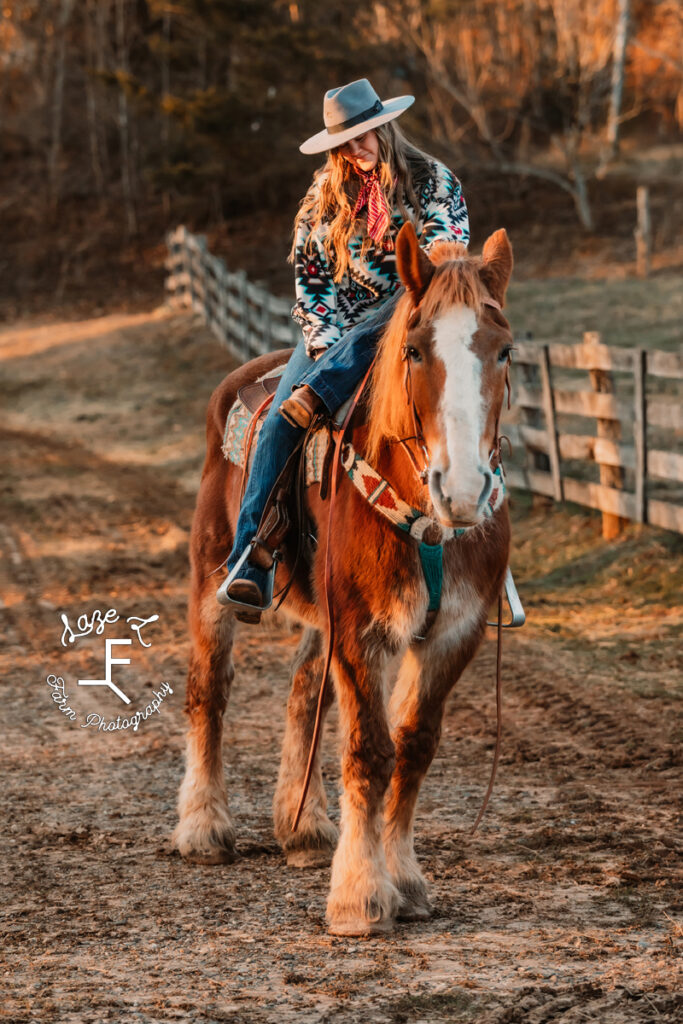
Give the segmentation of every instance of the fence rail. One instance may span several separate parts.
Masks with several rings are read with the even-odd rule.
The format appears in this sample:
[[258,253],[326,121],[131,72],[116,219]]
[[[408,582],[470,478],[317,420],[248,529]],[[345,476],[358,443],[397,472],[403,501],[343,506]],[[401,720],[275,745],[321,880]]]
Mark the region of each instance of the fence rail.
[[[683,416],[680,382],[683,378],[683,357],[677,353],[603,345],[593,331],[578,345],[515,342],[514,362],[521,366],[523,382],[514,388],[514,408],[505,429],[512,443],[525,454],[521,464],[513,463],[506,472],[511,485],[562,500],[575,502],[601,511],[606,536],[618,534],[623,519],[646,523],[683,533],[683,454],[680,449]],[[590,479],[591,471],[597,469],[598,479]]]
[[229,272],[223,260],[208,251],[205,237],[194,235],[182,226],[167,234],[168,255],[166,261],[167,274],[165,283],[168,301],[175,306],[190,308],[200,313],[214,333],[238,358],[246,360],[280,348],[296,345],[301,336],[300,330],[291,319],[292,303],[272,295],[265,289],[249,281],[243,271]]
[[[505,463],[510,485],[601,511],[605,537],[614,537],[628,519],[683,533],[683,454],[680,443],[683,430],[683,356],[677,353],[603,345],[597,333],[586,333],[582,343],[574,345],[516,341],[514,359],[518,367],[513,394],[513,406],[503,423],[516,455]],[[167,235],[166,287],[169,304],[195,310],[236,357],[243,360],[298,343],[300,331],[290,316],[291,304],[249,281],[243,271],[229,272],[224,261],[208,252],[205,239],[180,227]]]

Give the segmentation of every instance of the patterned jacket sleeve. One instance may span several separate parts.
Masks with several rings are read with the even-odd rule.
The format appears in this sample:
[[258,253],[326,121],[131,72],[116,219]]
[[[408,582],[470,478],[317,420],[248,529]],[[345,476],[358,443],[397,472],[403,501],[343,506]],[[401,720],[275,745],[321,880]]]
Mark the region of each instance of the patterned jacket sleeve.
[[428,250],[435,241],[459,241],[467,245],[470,237],[468,213],[460,182],[450,170],[439,162],[435,163],[435,173],[423,190],[420,199],[423,228],[420,237],[420,244]]
[[292,317],[301,326],[308,354],[325,349],[339,340],[341,332],[337,320],[337,292],[332,270],[329,264],[320,238],[313,236],[313,243],[306,252],[306,243],[310,236],[310,225],[302,220],[297,231],[295,251],[295,281],[296,303],[292,310]]

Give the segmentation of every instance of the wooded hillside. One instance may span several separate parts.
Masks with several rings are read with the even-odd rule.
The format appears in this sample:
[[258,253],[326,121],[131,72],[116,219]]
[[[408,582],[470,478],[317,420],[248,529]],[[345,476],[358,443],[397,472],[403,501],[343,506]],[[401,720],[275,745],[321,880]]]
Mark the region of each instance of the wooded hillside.
[[[320,128],[322,95],[326,88],[367,75],[383,97],[411,91],[419,100],[401,121],[410,135],[456,168],[473,199],[482,230],[502,219],[522,225],[540,216],[575,235],[620,233],[618,208],[634,201],[636,183],[653,180],[655,211],[663,215],[659,245],[675,242],[679,199],[671,184],[678,166],[665,156],[683,126],[683,17],[677,0],[431,0],[390,0],[370,4],[352,0],[210,0],[4,0],[0,10],[0,167],[1,293],[6,318],[28,306],[119,288],[134,296],[148,264],[159,266],[163,231],[179,222],[204,231],[236,229],[248,263],[255,264],[264,238],[275,242],[278,256],[264,258],[263,278],[283,263],[291,217],[316,165],[297,151],[299,142]],[[658,160],[643,160],[657,146]],[[626,235],[633,234],[629,210]]]

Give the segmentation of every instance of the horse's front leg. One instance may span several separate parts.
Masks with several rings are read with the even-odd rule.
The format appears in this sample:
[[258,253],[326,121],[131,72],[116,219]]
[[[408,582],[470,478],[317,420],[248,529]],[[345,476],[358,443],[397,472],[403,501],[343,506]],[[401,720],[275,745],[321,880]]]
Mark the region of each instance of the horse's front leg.
[[428,641],[424,645],[411,647],[405,654],[389,706],[389,714],[396,753],[396,765],[386,796],[384,842],[388,868],[402,898],[397,916],[402,920],[427,920],[432,912],[425,881],[414,852],[414,816],[420,788],[439,744],[445,700],[473,653],[477,643],[470,643],[456,651],[444,651],[443,644]]
[[[291,830],[303,785],[313,733],[323,669],[320,633],[316,629],[306,628],[292,665],[291,688],[287,708],[287,720],[278,781],[273,804],[275,834],[282,845],[289,867],[314,867],[330,864],[337,839],[337,830],[328,817],[326,811],[327,802],[320,764],[320,745],[316,753],[309,787],[301,818],[296,833]],[[334,699],[332,686],[328,685],[324,699],[323,717]]]
[[235,833],[228,807],[228,797],[222,762],[223,717],[234,673],[232,658],[234,619],[231,613],[216,602],[214,579],[204,580],[201,566],[194,565],[189,608],[189,618],[192,646],[187,683],[185,710],[189,720],[186,748],[186,769],[178,798],[179,821],[173,834],[173,844],[185,859],[206,864],[230,863],[236,859]]
[[341,831],[339,843],[332,863],[331,886],[327,907],[329,930],[335,934],[361,935],[389,931],[393,926],[399,903],[399,896],[387,869],[382,839],[384,795],[394,768],[395,758],[384,705],[383,676],[387,657],[376,642],[363,641],[365,623],[353,622],[348,615],[343,623],[343,636],[335,645],[334,669],[343,746],[342,763]]

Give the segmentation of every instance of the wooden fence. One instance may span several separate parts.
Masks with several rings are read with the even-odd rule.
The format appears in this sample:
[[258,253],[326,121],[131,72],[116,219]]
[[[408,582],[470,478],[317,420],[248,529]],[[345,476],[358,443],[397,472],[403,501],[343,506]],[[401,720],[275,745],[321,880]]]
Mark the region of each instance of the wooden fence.
[[194,235],[181,226],[167,235],[166,290],[169,303],[198,311],[209,327],[237,358],[244,361],[277,349],[296,345],[301,337],[301,331],[291,318],[292,303],[272,295],[265,289],[249,281],[243,271],[229,272],[223,260],[209,253],[205,237]]
[[516,342],[513,360],[515,366],[514,405],[504,429],[522,456],[506,462],[510,485],[602,511],[604,536],[615,537],[625,520],[647,523],[683,533],[683,456],[680,444],[683,428],[683,405],[681,401],[683,358],[677,353],[602,345],[598,334],[587,332],[581,345]]
[[[627,519],[683,533],[683,456],[680,443],[683,435],[683,357],[677,353],[603,345],[596,333],[586,333],[580,345],[515,342],[513,406],[504,421],[504,431],[513,445],[513,456],[505,460],[509,485],[561,500],[569,501],[602,511],[604,536],[615,537]],[[300,328],[291,320],[291,303],[248,281],[244,272],[229,272],[223,261],[208,252],[205,240],[180,227],[167,236],[168,251],[166,287],[169,304],[198,311],[220,340],[241,360],[298,343]]]

